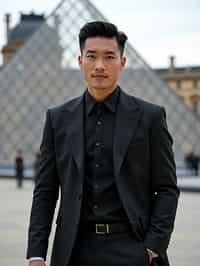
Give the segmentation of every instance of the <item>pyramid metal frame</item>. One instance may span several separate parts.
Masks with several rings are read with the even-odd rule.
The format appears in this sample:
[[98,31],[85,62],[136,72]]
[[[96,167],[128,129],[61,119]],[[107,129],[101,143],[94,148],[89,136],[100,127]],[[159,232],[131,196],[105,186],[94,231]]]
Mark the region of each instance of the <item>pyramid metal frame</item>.
[[[35,153],[39,148],[46,109],[59,104],[84,92],[85,85],[77,64],[77,57],[79,53],[78,40],[77,36],[80,28],[85,22],[96,20],[107,20],[89,0],[65,0],[60,2],[53,12],[49,16],[46,21],[19,50],[10,61],[0,72],[0,140],[0,163],[5,163],[12,162],[17,149],[22,149],[24,153],[26,161],[29,163],[33,162]],[[177,96],[154,72],[128,42],[125,53],[128,59],[127,69],[122,73],[119,83],[124,90],[133,95],[163,106],[166,108],[169,129],[173,136],[175,156],[177,161],[182,161],[186,153],[192,150],[200,151],[200,120]]]

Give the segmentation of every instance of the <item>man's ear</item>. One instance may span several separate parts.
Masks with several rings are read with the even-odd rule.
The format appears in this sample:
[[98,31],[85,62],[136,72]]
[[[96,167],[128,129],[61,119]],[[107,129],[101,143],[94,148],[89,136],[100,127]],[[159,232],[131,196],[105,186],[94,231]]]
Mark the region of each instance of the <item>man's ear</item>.
[[125,67],[126,63],[126,57],[122,57],[121,60],[121,69],[122,71]]
[[78,57],[78,63],[81,68],[82,62],[82,56],[80,54]]

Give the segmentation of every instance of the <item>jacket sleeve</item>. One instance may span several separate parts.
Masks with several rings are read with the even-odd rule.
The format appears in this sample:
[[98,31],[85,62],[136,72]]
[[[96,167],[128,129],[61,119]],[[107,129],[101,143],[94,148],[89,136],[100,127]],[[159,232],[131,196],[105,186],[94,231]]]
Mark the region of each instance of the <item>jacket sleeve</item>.
[[152,211],[150,221],[150,225],[147,233],[145,237],[145,246],[152,250],[161,255],[165,253],[167,248],[169,244],[171,234],[173,230],[179,194],[179,190],[177,186],[176,168],[174,158],[172,147],[173,142],[171,137],[168,131],[166,121],[166,116],[164,108],[159,108],[159,110],[154,113],[154,117],[152,121],[150,138],[151,152],[151,186],[153,201]]
[[49,235],[51,230],[52,222],[56,204],[58,198],[59,184],[56,166],[55,149],[54,145],[53,130],[51,120],[51,115],[50,111],[47,111],[46,120],[44,128],[42,141],[40,149],[40,156],[38,170],[36,176],[36,181],[35,188],[33,193],[33,197],[30,220],[29,230],[28,235],[28,239],[27,258],[34,257],[41,257],[46,259],[48,244]]

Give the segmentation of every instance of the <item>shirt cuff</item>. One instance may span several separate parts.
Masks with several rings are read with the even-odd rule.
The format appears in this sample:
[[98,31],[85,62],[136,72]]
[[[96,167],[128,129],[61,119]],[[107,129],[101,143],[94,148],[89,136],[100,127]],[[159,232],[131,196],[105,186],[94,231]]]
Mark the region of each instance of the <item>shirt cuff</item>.
[[29,262],[39,260],[40,261],[44,261],[44,258],[40,257],[31,257],[30,259],[29,257]]

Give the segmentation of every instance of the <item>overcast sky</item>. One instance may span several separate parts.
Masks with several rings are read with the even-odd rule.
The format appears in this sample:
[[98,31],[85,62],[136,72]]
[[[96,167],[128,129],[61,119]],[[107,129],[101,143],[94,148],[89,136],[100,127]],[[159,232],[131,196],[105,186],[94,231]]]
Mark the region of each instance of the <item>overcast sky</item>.
[[[91,0],[97,7],[109,20],[117,25],[119,29],[125,31],[131,44],[144,59],[145,61],[153,67],[164,67],[168,65],[168,55],[175,55],[177,66],[196,65],[200,65],[200,0],[119,0]],[[2,0],[0,6],[0,48],[5,42],[5,32],[4,17],[5,13],[11,13],[12,17],[12,27],[19,19],[19,12],[28,12],[33,11],[36,13],[45,13],[47,16],[57,5],[60,0],[20,0],[16,1],[10,0]]]

